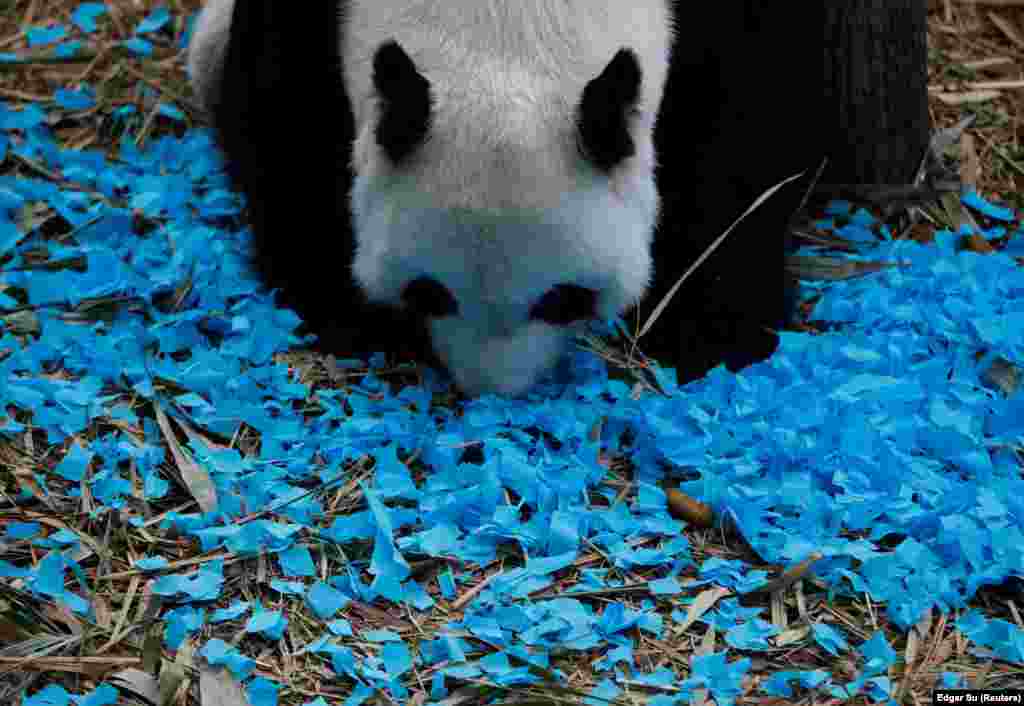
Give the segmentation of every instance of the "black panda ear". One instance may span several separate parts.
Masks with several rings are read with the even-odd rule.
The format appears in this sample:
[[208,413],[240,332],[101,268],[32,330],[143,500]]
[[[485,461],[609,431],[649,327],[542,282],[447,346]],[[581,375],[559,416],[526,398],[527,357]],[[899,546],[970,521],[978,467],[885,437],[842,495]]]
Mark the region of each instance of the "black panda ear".
[[636,54],[630,49],[624,48],[619,50],[600,75],[587,83],[583,90],[577,113],[578,143],[583,156],[601,170],[607,171],[635,153],[635,145],[629,133],[627,117],[638,105],[642,75]]
[[407,157],[424,141],[430,125],[431,104],[430,83],[417,69],[413,61],[395,40],[391,40],[381,45],[374,54],[372,80],[382,104],[382,112],[375,133],[377,142],[392,162],[398,163]]

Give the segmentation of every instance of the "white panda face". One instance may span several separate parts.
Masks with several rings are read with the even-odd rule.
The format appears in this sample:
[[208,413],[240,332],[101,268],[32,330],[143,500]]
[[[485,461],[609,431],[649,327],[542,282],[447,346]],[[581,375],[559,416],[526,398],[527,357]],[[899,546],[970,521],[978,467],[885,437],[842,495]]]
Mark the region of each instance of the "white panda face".
[[[665,73],[659,63],[649,77],[640,73],[640,63],[659,51],[657,41],[641,48],[640,57],[613,35],[593,44],[594,56],[564,61],[555,74],[523,52],[453,46],[418,28],[370,47],[358,13],[372,5],[355,2],[346,52],[346,80],[356,119],[351,206],[356,242],[354,276],[371,300],[417,309],[427,317],[434,349],[464,393],[522,394],[560,358],[570,338],[591,318],[612,318],[642,297],[651,275],[650,245],[658,209],[652,139],[653,121]],[[523,15],[576,4],[522,0]],[[482,5],[452,2],[471,14]],[[508,30],[508,16],[493,24]]]
[[[433,347],[462,390],[472,395],[490,391],[513,395],[523,391],[559,359],[573,333],[577,332],[589,317],[611,318],[642,296],[651,270],[649,244],[656,208],[656,193],[652,182],[641,183],[627,202],[598,178],[590,188],[564,195],[562,205],[543,211],[483,213],[476,210],[434,207],[402,177],[377,181],[358,177],[353,190],[353,210],[359,242],[353,271],[371,299],[415,307],[419,303],[404,296],[412,283],[429,279],[445,292],[430,301],[450,297],[454,304],[429,313]],[[544,302],[554,303],[555,314],[545,312]]]

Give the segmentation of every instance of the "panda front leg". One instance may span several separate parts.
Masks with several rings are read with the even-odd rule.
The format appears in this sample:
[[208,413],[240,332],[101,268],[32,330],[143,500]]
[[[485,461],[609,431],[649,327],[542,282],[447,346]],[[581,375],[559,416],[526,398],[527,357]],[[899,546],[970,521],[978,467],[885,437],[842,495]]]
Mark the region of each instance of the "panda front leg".
[[[656,175],[661,203],[658,226],[652,248],[656,276],[640,311],[648,315],[688,268],[762,193],[798,173],[803,176],[784,185],[740,222],[677,291],[654,326],[638,343],[643,351],[675,368],[680,384],[700,377],[721,362],[732,372],[769,357],[778,345],[777,331],[788,323],[795,307],[795,283],[785,272],[789,221],[799,207],[827,151],[823,95],[823,3],[815,0],[793,11],[779,4],[752,0],[726,0],[704,9],[699,21],[680,22],[655,133],[658,166]],[[677,17],[693,18],[681,1],[672,3]]]
[[[798,179],[783,187],[731,231],[727,237],[677,289],[653,326],[640,341],[642,351],[675,369],[680,385],[699,378],[721,363],[732,373],[772,356],[779,342],[777,331],[788,325],[794,313],[796,300],[796,282],[784,272],[788,225],[814,175],[808,170]],[[681,194],[664,193],[665,215],[654,242],[655,275],[653,285],[641,307],[642,317],[650,314],[677,281],[718,235],[728,227],[724,214],[733,219],[760,194],[731,182],[712,179],[706,188],[689,183]],[[765,182],[762,191],[774,184]]]

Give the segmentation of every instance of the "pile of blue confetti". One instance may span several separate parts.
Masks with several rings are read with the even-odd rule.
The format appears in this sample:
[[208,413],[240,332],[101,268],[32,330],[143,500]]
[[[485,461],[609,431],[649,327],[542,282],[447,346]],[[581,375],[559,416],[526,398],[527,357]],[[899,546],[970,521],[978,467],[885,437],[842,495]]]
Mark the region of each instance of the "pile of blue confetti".
[[[197,540],[202,550],[273,556],[281,573],[273,589],[301,599],[322,623],[324,635],[301,649],[321,654],[356,684],[348,704],[358,704],[380,689],[402,703],[413,664],[435,666],[431,698],[445,699],[453,676],[513,685],[537,682],[555,650],[601,650],[593,668],[606,676],[588,702],[603,703],[625,688],[649,687],[651,705],[683,704],[695,689],[709,689],[719,705],[732,704],[756,654],[778,633],[765,612],[726,597],[700,619],[724,636],[725,650],[693,658],[686,679],[666,668],[645,674],[634,661],[635,630],[667,639],[701,587],[721,586],[742,594],[758,589],[769,576],[739,561],[693,559],[683,523],[667,514],[664,479],[682,468],[698,479],[675,484],[728,519],[764,561],[786,567],[820,552],[813,573],[835,594],[867,595],[885,606],[890,623],[905,631],[927,611],[963,608],[980,587],[1024,576],[1024,392],[1000,389],[984,374],[994,364],[1024,367],[1024,249],[1018,217],[968,192],[962,201],[997,227],[980,235],[1009,240],[994,254],[959,251],[960,233],[940,232],[932,245],[878,237],[870,216],[833,203],[830,214],[847,218],[818,224],[861,246],[852,259],[894,263],[876,274],[824,286],[812,317],[837,324],[826,334],[785,333],[776,356],[735,376],[721,369],[681,389],[661,374],[667,395],[638,399],[589,352],[574,353],[564,379],[544,381],[527,399],[477,398],[450,410],[431,405],[439,378],[396,392],[371,372],[349,390],[308,389],[273,355],[298,344],[296,315],[277,308],[246,266],[249,233],[235,224],[240,210],[208,131],[195,129],[138,146],[127,131],[112,160],[100,151],[61,150],[48,129],[48,116],[88,110],[94,95],[82,89],[60,91],[53,106],[0,107],[0,158],[16,158],[61,179],[0,176],[0,306],[9,322],[30,311],[39,335],[0,338],[0,398],[9,406],[0,434],[12,437],[27,431],[22,417],[67,451],[49,473],[37,468],[35,493],[89,491],[99,513],[131,510],[130,460],[148,502],[169,496],[166,438],[152,415],[138,416],[141,399],[184,426],[231,438],[243,424],[260,435],[258,455],[212,447],[193,434],[185,452],[213,483],[215,509],[167,515],[162,526]],[[136,569],[160,574],[152,588],[167,600],[165,642],[172,649],[207,625],[236,620],[248,632],[276,641],[288,626],[288,614],[244,601],[213,610],[224,589],[224,563],[215,559],[187,572],[166,572],[163,556],[139,560]],[[454,600],[510,545],[524,558],[520,568],[488,569],[488,583],[444,633],[414,643],[385,628],[359,636],[380,648],[369,658],[342,644],[353,628],[339,613],[352,601],[387,601],[428,613],[435,603],[428,588]],[[852,653],[860,671],[853,680],[837,680],[824,670],[780,672],[758,687],[766,694],[789,697],[795,686],[819,689],[843,700],[862,692],[881,703],[891,698],[887,672],[896,656],[881,632],[858,645],[834,626],[814,625],[808,637],[831,654]],[[30,591],[92,617],[89,578],[72,556],[80,537],[70,531],[46,535],[38,522],[6,524],[0,541],[30,541],[46,555],[32,566],[0,562],[0,579],[20,578]],[[978,654],[1024,665],[1024,630],[969,609],[955,623]],[[324,523],[325,509],[309,485],[341,482],[353,461],[373,458],[373,480],[362,485],[366,510]],[[210,639],[200,652],[244,681],[252,704],[275,705],[279,684],[253,674],[255,661],[230,644]],[[319,581],[309,539],[332,543],[371,540],[373,558]],[[616,588],[630,572],[643,572],[649,598],[627,606],[612,591],[602,604],[573,597],[572,592]],[[550,591],[559,572],[596,547],[617,570],[587,570],[572,591]],[[606,484],[608,455],[628,456],[635,468],[636,500],[625,502]],[[412,579],[408,556],[444,557],[450,565],[430,587]],[[45,237],[28,216],[49,206],[70,226],[63,238]],[[52,684],[23,702],[67,705],[72,697]],[[108,684],[76,700],[84,706],[114,704],[117,690]],[[418,454],[427,476],[416,484],[399,451]],[[86,266],[62,269],[32,266],[41,246],[51,262],[82,261]],[[114,302],[107,317],[81,315],[98,301]],[[461,461],[467,444],[481,449],[482,464]],[[162,15],[153,15],[136,34],[159,30]],[[169,104],[159,111],[170,122],[182,116]],[[484,657],[465,634],[491,645]],[[959,676],[946,674],[937,686],[959,685]]]

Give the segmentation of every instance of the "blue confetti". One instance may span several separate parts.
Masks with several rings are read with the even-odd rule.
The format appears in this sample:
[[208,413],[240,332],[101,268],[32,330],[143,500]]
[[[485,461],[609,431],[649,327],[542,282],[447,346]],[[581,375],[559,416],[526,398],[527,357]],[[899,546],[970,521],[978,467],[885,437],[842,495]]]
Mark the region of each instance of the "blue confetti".
[[149,33],[158,31],[169,23],[171,19],[170,13],[166,7],[157,7],[137,25],[135,32],[137,34]]
[[344,619],[338,619],[327,622],[327,627],[333,635],[350,637],[354,635],[354,632],[350,622]]
[[259,634],[269,639],[276,640],[282,636],[288,623],[288,620],[281,611],[275,611],[265,610],[257,606],[254,613],[245,626],[246,632]]
[[[62,460],[55,469],[55,473],[72,482],[79,483],[84,479],[86,469],[93,455],[77,444],[72,444]],[[31,408],[30,398],[23,395],[12,397],[14,402]]]
[[219,609],[213,612],[210,617],[210,622],[214,623],[223,622],[239,618],[250,610],[252,603],[247,601],[237,601],[226,608]]
[[322,619],[330,618],[347,605],[350,599],[342,592],[323,582],[315,582],[307,594],[307,600],[314,613]]
[[225,665],[236,679],[243,680],[247,678],[255,671],[256,661],[241,654],[237,648],[217,638],[211,638],[199,652],[212,666]]
[[790,699],[795,696],[789,682],[795,682],[805,689],[815,689],[822,686],[831,686],[831,680],[827,672],[823,670],[806,670],[804,671],[781,671],[773,673],[766,680],[761,683],[761,689],[768,695]]
[[75,40],[73,41],[65,42],[57,46],[54,51],[54,55],[56,58],[65,59],[72,58],[78,55],[84,45],[80,40]]
[[179,648],[186,638],[190,637],[200,630],[205,621],[205,611],[186,605],[167,611],[164,615],[165,624],[164,635],[164,641],[168,648],[175,650]]
[[742,681],[751,667],[751,660],[747,658],[742,658],[731,663],[727,662],[725,652],[694,656],[691,660],[691,677],[689,681],[694,682],[709,690],[716,702],[722,706],[732,706],[735,702],[735,698],[743,693]]
[[297,545],[279,553],[278,557],[283,573],[287,576],[297,576],[310,577],[315,575],[315,568],[311,554],[305,547]]
[[171,104],[161,103],[157,107],[157,111],[159,114],[179,122],[184,122],[186,118],[185,114],[179,109]]
[[4,538],[8,541],[18,541],[28,539],[38,534],[41,529],[41,525],[37,522],[27,522],[9,521],[4,528]]
[[71,696],[63,687],[53,684],[48,684],[30,696],[26,696],[22,701],[23,706],[70,706],[71,702]]
[[82,2],[77,5],[71,16],[74,24],[84,33],[94,33],[97,29],[96,19],[108,12],[105,4],[96,2]]
[[869,639],[860,646],[859,650],[866,660],[864,673],[871,676],[887,673],[888,669],[895,663],[897,653],[888,643],[882,631],[876,631]]
[[24,130],[41,126],[46,122],[46,114],[38,105],[32,104],[27,105],[19,111],[11,110],[8,104],[0,102],[0,129],[7,130],[15,129]]
[[1002,619],[988,619],[974,610],[970,610],[953,623],[970,641],[989,649],[985,650],[972,650],[972,652],[983,659],[988,659],[993,656],[1014,664],[1024,665],[1024,630],[1015,624]]
[[136,561],[134,566],[145,571],[153,571],[162,569],[168,566],[168,561],[163,557],[155,556],[157,557],[145,557]]
[[725,639],[728,644],[738,649],[751,650],[768,650],[773,646],[768,642],[768,638],[776,635],[781,631],[770,623],[759,617],[732,628],[726,634]]
[[95,92],[90,88],[87,87],[79,90],[61,89],[55,90],[55,101],[61,108],[71,111],[80,111],[89,109],[95,106]]
[[62,40],[67,37],[68,31],[66,27],[59,24],[46,27],[32,27],[27,29],[26,33],[28,44],[30,48],[52,44]]
[[84,695],[78,702],[78,706],[111,706],[118,701],[119,694],[116,688],[109,684],[105,683],[101,683],[92,691]]
[[132,53],[138,56],[145,57],[152,56],[153,46],[149,41],[139,37],[133,37],[120,43]]
[[219,595],[224,582],[222,566],[223,562],[218,560],[203,565],[199,570],[187,575],[168,574],[160,577],[154,581],[152,589],[157,595],[172,596],[183,595],[193,601],[207,601],[216,599]]
[[278,684],[263,677],[256,677],[246,684],[246,692],[250,706],[277,706],[278,702],[279,688]]
[[843,635],[836,629],[826,624],[820,623],[814,623],[812,626],[812,631],[815,641],[827,651],[834,656],[838,656],[840,652],[847,651],[849,647]]
[[1001,221],[1010,222],[1014,220],[1014,212],[1009,208],[996,206],[982,197],[975,189],[972,188],[965,191],[961,198],[962,202],[987,216]]

